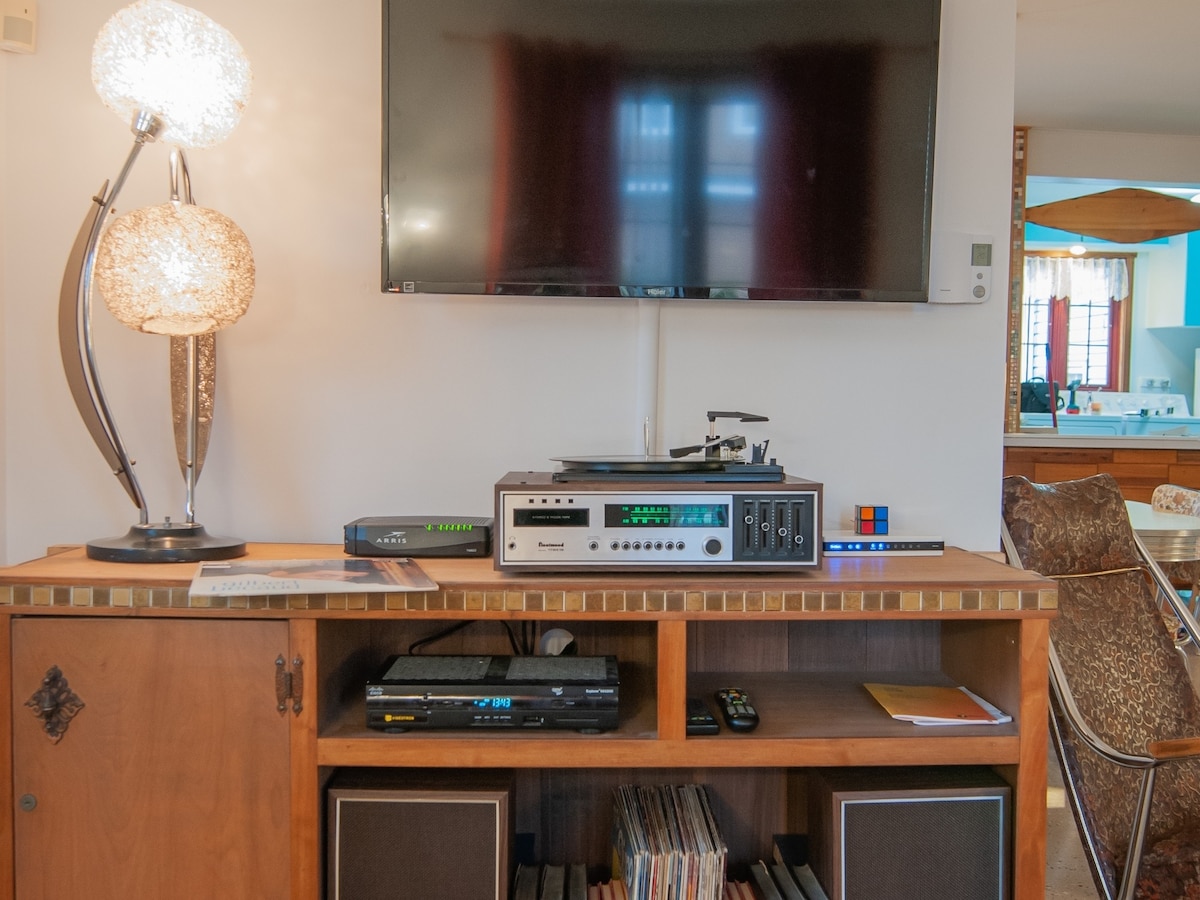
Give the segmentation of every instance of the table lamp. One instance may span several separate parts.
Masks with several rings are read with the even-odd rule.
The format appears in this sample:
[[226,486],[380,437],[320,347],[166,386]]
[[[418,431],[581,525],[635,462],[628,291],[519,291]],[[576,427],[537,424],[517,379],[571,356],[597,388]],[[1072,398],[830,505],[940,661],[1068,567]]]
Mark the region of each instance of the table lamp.
[[[211,536],[195,521],[194,492],[207,445],[215,383],[215,333],[245,313],[254,288],[254,261],[248,240],[232,221],[218,212],[194,205],[183,148],[209,147],[225,139],[237,124],[248,98],[251,80],[249,64],[233,35],[202,14],[170,0],[142,0],[116,13],[101,30],[93,47],[92,80],[105,105],[131,124],[135,141],[116,179],[101,186],[75,240],[63,277],[59,310],[60,351],[71,394],[93,440],[137,508],[140,520],[125,535],[88,542],[89,558],[125,562],[175,562],[232,558],[245,554],[244,540]],[[171,387],[177,449],[187,489],[185,522],[151,523],[147,505],[100,383],[92,331],[93,292],[98,289],[115,318],[135,330],[168,335],[171,341]],[[171,155],[171,200],[166,204],[130,212],[109,223],[115,200],[144,145],[157,140],[176,146]]]

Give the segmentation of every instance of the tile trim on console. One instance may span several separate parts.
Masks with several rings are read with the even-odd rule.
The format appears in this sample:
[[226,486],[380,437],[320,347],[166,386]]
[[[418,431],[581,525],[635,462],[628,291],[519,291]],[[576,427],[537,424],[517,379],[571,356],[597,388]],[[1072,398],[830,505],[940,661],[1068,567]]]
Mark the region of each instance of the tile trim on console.
[[311,594],[223,597],[191,596],[186,587],[175,588],[0,585],[0,607],[39,609],[131,609],[366,611],[533,612],[653,614],[663,612],[720,613],[919,612],[1034,611],[1057,610],[1057,589],[1053,585],[1034,590],[739,591],[587,590],[578,591],[466,590],[449,589],[425,592]]

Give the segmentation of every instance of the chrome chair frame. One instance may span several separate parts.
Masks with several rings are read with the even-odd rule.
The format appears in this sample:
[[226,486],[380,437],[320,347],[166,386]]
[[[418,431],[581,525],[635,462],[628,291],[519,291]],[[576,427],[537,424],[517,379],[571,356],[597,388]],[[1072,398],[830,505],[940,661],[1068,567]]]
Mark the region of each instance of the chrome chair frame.
[[[1055,705],[1073,729],[1091,750],[1116,765],[1141,770],[1142,774],[1121,883],[1114,895],[1103,875],[1098,852],[1092,835],[1084,828],[1079,828],[1089,866],[1108,900],[1133,900],[1150,818],[1157,769],[1167,762],[1200,757],[1200,736],[1151,742],[1145,755],[1129,754],[1108,744],[1089,726],[1077,705],[1051,639],[1049,643],[1049,664],[1050,686]],[[1200,625],[1135,532],[1133,538],[1138,552],[1158,591],[1159,598],[1178,619],[1187,639],[1176,644],[1200,646]],[[1005,522],[1001,520],[1002,545],[1009,564],[1024,569]],[[1050,718],[1050,734],[1060,761],[1064,759],[1063,738],[1059,717],[1052,712]],[[1082,802],[1071,779],[1065,778],[1067,795],[1077,822],[1082,822]]]

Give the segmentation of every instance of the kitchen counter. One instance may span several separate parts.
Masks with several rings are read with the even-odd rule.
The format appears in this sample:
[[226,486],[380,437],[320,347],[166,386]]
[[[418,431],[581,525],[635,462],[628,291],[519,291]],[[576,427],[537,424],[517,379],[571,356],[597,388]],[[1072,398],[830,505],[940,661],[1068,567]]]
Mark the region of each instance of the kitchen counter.
[[[1058,416],[1058,434],[1070,436],[1147,437],[1166,438],[1181,437],[1200,438],[1200,418],[1189,416],[1161,415],[1111,414],[1098,415],[1087,413],[1070,415],[1060,412]],[[1050,413],[1025,413],[1021,415],[1022,428],[1032,430],[1049,429],[1053,426]]]
[[1004,447],[1039,447],[1052,448],[1133,449],[1200,450],[1200,433],[1191,435],[1164,435],[1160,434],[1142,435],[1101,434],[1078,432],[1054,432],[1047,430],[1006,433],[1004,439]]

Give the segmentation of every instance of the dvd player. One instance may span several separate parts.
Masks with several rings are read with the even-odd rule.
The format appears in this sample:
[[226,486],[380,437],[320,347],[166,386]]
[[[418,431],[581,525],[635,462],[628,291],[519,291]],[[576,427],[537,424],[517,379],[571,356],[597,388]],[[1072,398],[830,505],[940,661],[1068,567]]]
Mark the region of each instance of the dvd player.
[[618,726],[619,679],[616,656],[448,656],[400,655],[390,657],[366,686],[366,726],[395,733],[413,729],[471,728],[568,729],[592,733],[612,729]]

